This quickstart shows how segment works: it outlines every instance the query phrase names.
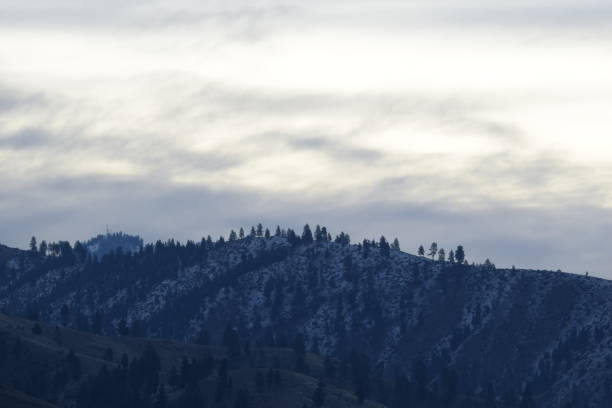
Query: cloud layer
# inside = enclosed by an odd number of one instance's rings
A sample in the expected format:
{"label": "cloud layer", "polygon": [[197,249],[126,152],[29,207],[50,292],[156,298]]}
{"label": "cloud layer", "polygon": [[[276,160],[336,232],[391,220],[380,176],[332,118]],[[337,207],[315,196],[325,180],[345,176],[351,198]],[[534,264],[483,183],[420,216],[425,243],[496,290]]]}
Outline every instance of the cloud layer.
{"label": "cloud layer", "polygon": [[47,239],[84,239],[108,225],[154,238],[198,239],[202,234],[227,234],[229,229],[261,222],[294,226],[320,222],[359,238],[377,235],[398,236],[406,251],[435,240],[445,247],[466,244],[474,261],[490,258],[498,264],[593,273],[612,278],[612,256],[607,239],[612,229],[612,176],[609,107],[612,101],[610,17],[612,10],[606,2],[511,2],[453,1],[433,6],[428,2],[256,2],[101,2],[0,0],[0,175],[0,242],[24,247],[32,234]]}

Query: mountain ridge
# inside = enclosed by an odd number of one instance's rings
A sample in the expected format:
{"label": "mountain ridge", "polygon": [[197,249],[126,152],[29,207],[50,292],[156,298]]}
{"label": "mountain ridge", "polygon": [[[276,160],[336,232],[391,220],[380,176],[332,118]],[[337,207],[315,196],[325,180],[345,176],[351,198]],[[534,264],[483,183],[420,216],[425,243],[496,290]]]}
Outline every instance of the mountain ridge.
{"label": "mountain ridge", "polygon": [[35,273],[36,267],[24,267],[21,273],[34,276],[8,288],[4,282],[0,286],[0,306],[22,315],[35,311],[46,321],[61,322],[63,305],[81,310],[82,317],[70,316],[70,326],[93,324],[97,312],[104,316],[101,331],[111,335],[121,321],[148,336],[191,339],[204,327],[217,339],[230,321],[242,335],[262,344],[286,343],[297,334],[303,334],[307,348],[325,355],[346,359],[351,349],[366,353],[374,367],[381,367],[385,377],[397,370],[406,371],[417,359],[426,362],[430,384],[436,384],[446,366],[471,374],[461,380],[461,387],[472,392],[484,392],[491,387],[498,401],[531,389],[539,406],[548,407],[585,403],[601,404],[611,399],[608,384],[612,384],[611,339],[612,282],[602,279],[555,272],[451,264],[387,249],[370,240],[356,245],[331,241],[329,237],[313,239],[279,235],[267,238],[254,236],[226,241],[179,244],[173,241],[147,246],[137,254],[112,255],[97,262],[85,260]]}

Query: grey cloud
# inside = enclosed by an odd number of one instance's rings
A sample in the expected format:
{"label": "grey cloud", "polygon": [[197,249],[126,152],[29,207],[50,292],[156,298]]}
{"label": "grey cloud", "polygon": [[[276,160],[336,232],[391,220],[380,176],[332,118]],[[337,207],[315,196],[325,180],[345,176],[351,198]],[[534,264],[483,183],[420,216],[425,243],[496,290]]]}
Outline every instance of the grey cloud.
{"label": "grey cloud", "polygon": [[[421,155],[417,154],[403,155],[403,159],[413,164],[411,173],[383,177],[374,185],[364,192],[364,196],[374,196],[382,198],[408,196],[434,204],[437,202],[450,203],[467,208],[485,208],[509,205],[515,208],[525,208],[545,205],[549,208],[588,206],[598,207],[612,199],[612,183],[604,181],[612,179],[612,167],[600,167],[596,174],[593,169],[572,163],[559,154],[552,153],[531,155],[524,155],[518,150],[508,150],[493,154],[482,154],[475,157],[466,167],[455,173],[437,174],[435,170],[435,163],[449,161],[448,157],[439,154]],[[518,191],[520,195],[513,197]]]}
{"label": "grey cloud", "polygon": [[255,144],[264,149],[278,149],[287,148],[293,151],[308,151],[329,156],[338,160],[359,161],[373,162],[381,160],[385,158],[385,154],[375,149],[358,147],[350,143],[351,134],[336,134],[322,133],[314,130],[310,132],[284,132],[279,130],[259,134],[249,135],[242,140],[247,144]]}
{"label": "grey cloud", "polygon": [[100,30],[117,29],[132,31],[146,31],[189,26],[207,27],[213,25],[225,29],[231,37],[249,42],[254,41],[270,31],[274,22],[283,19],[286,15],[294,10],[295,6],[273,2],[249,2],[245,1],[225,2],[207,2],[197,3],[178,0],[170,1],[143,1],[139,0],[127,2],[114,0],[85,2],[52,0],[48,1],[33,0],[26,3],[4,0],[0,4],[4,6],[0,18],[0,22],[6,27],[31,28],[54,28],[87,30],[96,29]]}
{"label": "grey cloud", "polygon": [[30,129],[25,129],[15,133],[7,137],[2,137],[0,134],[0,148],[7,148],[19,150],[40,148],[48,145],[51,139],[48,134],[37,129],[32,128]]}
{"label": "grey cloud", "polygon": [[340,159],[375,161],[383,158],[384,154],[377,150],[354,147],[347,143],[336,141],[330,138],[320,137],[300,137],[296,138],[290,138],[288,141],[288,145],[295,149],[302,149],[311,150],[317,152],[323,152],[333,157]]}
{"label": "grey cloud", "polygon": [[608,26],[612,18],[612,7],[608,1],[585,2],[581,1],[567,2],[563,5],[552,1],[547,3],[533,2],[527,4],[513,3],[495,6],[489,4],[485,6],[464,8],[458,7],[452,8],[452,12],[445,10],[440,10],[435,13],[443,17],[445,22],[453,22],[463,24],[484,24],[488,25],[521,27],[526,26],[554,26],[568,28],[602,26]]}
{"label": "grey cloud", "polygon": [[500,108],[500,104],[510,105],[518,101],[510,101],[502,102],[498,99],[459,97],[433,97],[419,94],[362,92],[354,94],[338,94],[309,92],[273,92],[238,88],[219,83],[208,83],[195,92],[186,91],[188,95],[181,109],[171,109],[172,115],[179,113],[204,117],[210,120],[222,120],[230,117],[271,115],[285,118],[294,115],[316,114],[326,116],[331,115],[350,114],[358,124],[352,133],[359,134],[377,131],[409,120],[425,120],[457,137],[468,136],[492,139],[508,145],[517,147],[524,143],[524,134],[517,124],[487,119],[480,117],[482,113],[495,108]]}
{"label": "grey cloud", "polygon": [[0,82],[0,115],[5,114],[11,111],[22,109],[40,108],[44,106],[48,106],[50,102],[44,94],[40,93],[28,93],[8,87],[3,87]]}
{"label": "grey cloud", "polygon": [[323,12],[314,6],[309,17],[323,19],[326,23],[345,28],[373,30],[394,30],[400,32],[407,29],[440,28],[458,27],[464,29],[483,27],[494,27],[500,29],[552,29],[560,35],[569,30],[580,30],[586,32],[603,29],[609,32],[609,23],[612,18],[612,7],[607,0],[528,1],[493,0],[489,1],[471,0],[427,2],[407,2],[403,1],[375,2],[364,0],[358,6],[354,1]]}

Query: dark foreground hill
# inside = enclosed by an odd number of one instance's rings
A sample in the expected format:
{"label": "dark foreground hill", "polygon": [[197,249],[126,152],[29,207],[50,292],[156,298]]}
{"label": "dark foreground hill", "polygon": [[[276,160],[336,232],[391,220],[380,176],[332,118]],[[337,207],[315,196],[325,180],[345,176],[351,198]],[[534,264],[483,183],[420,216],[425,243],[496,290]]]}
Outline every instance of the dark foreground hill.
{"label": "dark foreground hill", "polygon": [[84,408],[109,407],[158,407],[198,408],[207,407],[313,407],[318,397],[326,407],[345,407],[360,406],[374,408],[383,406],[367,400],[359,404],[357,396],[331,382],[323,383],[317,379],[324,377],[324,362],[317,356],[305,353],[304,362],[309,374],[295,371],[295,351],[287,348],[254,347],[247,355],[244,351],[233,355],[227,347],[204,346],[173,341],[138,338],[126,336],[112,338],[0,315],[0,385],[0,407],[49,408],[55,406],[43,400],[53,401],[57,406]]}
{"label": "dark foreground hill", "polygon": [[13,387],[0,385],[0,407],[11,408],[54,408],[55,406],[45,401],[38,399],[14,389]]}
{"label": "dark foreground hill", "polygon": [[96,262],[80,247],[58,249],[52,256],[21,252],[0,265],[0,306],[5,312],[111,336],[130,335],[190,341],[206,337],[211,344],[221,344],[228,327],[235,328],[240,344],[255,347],[288,347],[300,338],[309,352],[337,359],[336,371],[357,372],[346,386],[356,394],[393,406],[458,406],[486,401],[487,406],[512,407],[612,407],[612,281],[547,271],[509,270],[434,261],[400,252],[380,243],[371,242],[349,245],[345,236],[332,241],[327,234],[297,237],[289,230],[272,236],[181,244],[171,241],[146,246],[136,253],[111,253]]}

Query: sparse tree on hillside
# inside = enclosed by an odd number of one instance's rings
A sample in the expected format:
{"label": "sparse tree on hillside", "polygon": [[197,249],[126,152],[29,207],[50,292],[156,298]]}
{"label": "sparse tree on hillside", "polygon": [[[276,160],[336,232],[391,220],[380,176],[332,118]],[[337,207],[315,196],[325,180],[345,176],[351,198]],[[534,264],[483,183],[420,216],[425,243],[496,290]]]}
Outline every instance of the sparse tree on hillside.
{"label": "sparse tree on hillside", "polygon": [[78,260],[82,262],[86,260],[88,253],[88,251],[84,244],[83,245],[80,241],[76,241],[74,245],[74,253],[76,256]]}
{"label": "sparse tree on hillside", "polygon": [[421,244],[418,249],[417,255],[418,254],[419,256],[423,256],[425,255],[425,251],[423,246]]}
{"label": "sparse tree on hillside", "polygon": [[444,262],[446,259],[446,254],[444,248],[441,248],[438,252],[438,260],[442,262]]}
{"label": "sparse tree on hillside", "polygon": [[340,234],[336,236],[335,241],[337,243],[344,245],[349,245],[350,243],[350,237],[349,235],[344,233],[345,232],[341,232]]}
{"label": "sparse tree on hillside", "polygon": [[256,237],[256,232],[255,227],[252,226],[250,232],[249,236],[252,237]]}
{"label": "sparse tree on hillside", "polygon": [[436,254],[437,254],[438,248],[438,246],[436,242],[432,242],[430,246],[428,255],[431,256],[432,260],[434,259]]}
{"label": "sparse tree on hillside", "polygon": [[261,223],[258,223],[256,233],[257,237],[262,237],[263,235],[263,227]]}
{"label": "sparse tree on hillside", "polygon": [[320,225],[317,224],[315,229],[314,238],[317,242],[319,242],[323,240],[323,238],[322,231]]}
{"label": "sparse tree on hillside", "polygon": [[308,224],[306,224],[303,229],[302,238],[302,239],[304,243],[309,243],[313,242],[313,237],[312,232]]}
{"label": "sparse tree on hillside", "polygon": [[398,238],[395,238],[392,244],[391,245],[391,249],[398,251],[400,250],[400,244]]}
{"label": "sparse tree on hillside", "polygon": [[385,237],[383,236],[381,236],[379,244],[381,256],[388,258],[390,254],[390,247]]}
{"label": "sparse tree on hillside", "polygon": [[331,236],[328,232],[326,227],[324,225],[321,229],[322,240],[325,241],[331,241]]}
{"label": "sparse tree on hillside", "polygon": [[267,227],[265,230],[264,236],[266,239],[270,239],[271,235],[270,231]]}
{"label": "sparse tree on hillside", "polygon": [[38,252],[37,247],[37,242],[35,237],[33,235],[30,241],[30,250],[32,254],[36,254]]}
{"label": "sparse tree on hillside", "polygon": [[462,245],[459,245],[456,250],[454,256],[455,254],[455,259],[457,263],[462,264],[464,263],[465,259],[465,254],[464,249]]}
{"label": "sparse tree on hillside", "polygon": [[47,244],[45,240],[42,240],[40,244],[39,252],[42,256],[46,256],[47,254],[48,248]]}
{"label": "sparse tree on hillside", "polygon": [[242,239],[245,237],[245,233],[243,228],[241,227],[239,231],[239,238]]}
{"label": "sparse tree on hillside", "polygon": [[448,257],[448,261],[451,263],[455,263],[455,258],[454,251],[452,250],[450,250]]}
{"label": "sparse tree on hillside", "polygon": [[232,229],[230,232],[228,239],[230,241],[235,241],[237,239],[237,235],[235,231]]}
{"label": "sparse tree on hillside", "polygon": [[282,232],[280,226],[277,225],[275,232],[275,236],[277,237],[281,237],[282,236]]}

